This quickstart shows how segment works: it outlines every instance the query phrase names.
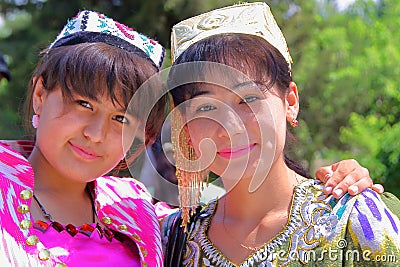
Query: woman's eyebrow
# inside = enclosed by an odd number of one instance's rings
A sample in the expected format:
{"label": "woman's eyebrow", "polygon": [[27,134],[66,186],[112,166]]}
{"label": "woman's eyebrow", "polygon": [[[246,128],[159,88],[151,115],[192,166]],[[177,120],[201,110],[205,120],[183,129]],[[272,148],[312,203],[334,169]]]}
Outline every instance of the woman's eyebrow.
{"label": "woman's eyebrow", "polygon": [[193,94],[191,98],[194,98],[195,97],[204,95],[209,94],[213,94],[212,92],[205,90],[200,90],[198,91],[197,91]]}
{"label": "woman's eyebrow", "polygon": [[125,113],[128,112],[128,109],[124,108],[125,107],[121,107],[118,109],[117,107],[116,111],[121,113]]}
{"label": "woman's eyebrow", "polygon": [[232,86],[233,91],[234,90],[239,89],[243,87],[247,87],[249,85],[254,85],[254,81],[246,81],[242,82],[238,82],[236,85]]}
{"label": "woman's eyebrow", "polygon": [[239,82],[231,88],[233,89],[231,90],[237,90],[249,88],[249,85],[253,87],[257,87],[263,84],[262,82],[257,81],[247,80],[249,81]]}

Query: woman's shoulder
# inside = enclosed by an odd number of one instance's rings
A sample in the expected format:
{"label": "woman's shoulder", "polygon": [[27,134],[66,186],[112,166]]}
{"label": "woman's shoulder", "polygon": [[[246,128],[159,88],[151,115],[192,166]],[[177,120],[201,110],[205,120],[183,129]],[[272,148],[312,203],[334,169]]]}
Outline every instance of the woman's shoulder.
{"label": "woman's shoulder", "polygon": [[336,199],[331,195],[327,195],[323,192],[324,186],[320,181],[310,179],[302,182],[302,183],[299,187],[303,189],[303,191],[314,196],[314,202],[322,200],[332,208],[332,211],[338,215],[339,219],[351,213],[359,213],[363,211],[367,211],[363,215],[375,217],[379,219],[385,214],[393,214],[396,218],[400,216],[400,201],[396,196],[391,193],[387,192],[380,194],[377,193],[371,189],[367,189],[360,193],[354,196],[352,196],[347,193],[343,195],[340,199]]}
{"label": "woman's shoulder", "polygon": [[9,166],[19,166],[19,165],[23,166],[30,165],[27,159],[28,154],[27,150],[31,151],[33,147],[33,143],[29,141],[6,140],[0,140],[0,162]]}
{"label": "woman's shoulder", "polygon": [[337,201],[333,208],[333,213],[337,215],[338,219],[338,224],[335,232],[340,236],[345,237],[363,249],[368,249],[373,252],[378,251],[382,251],[385,249],[381,245],[389,246],[398,250],[400,249],[400,230],[399,209],[400,203],[399,199],[392,194],[386,193],[380,195],[372,190],[368,189],[355,196],[350,196],[347,194]]}
{"label": "woman's shoulder", "polygon": [[390,210],[400,218],[400,200],[393,194],[389,192],[385,192],[379,196],[381,196],[381,199],[389,209]]}
{"label": "woman's shoulder", "polygon": [[[382,194],[379,194],[374,191],[370,189],[367,189],[355,196],[350,196],[349,194],[345,194],[341,199],[337,200],[334,206],[334,210],[342,217],[346,212],[360,214],[357,216],[365,216],[374,218],[380,221],[386,216],[390,218],[395,217],[398,221],[398,216],[400,216],[400,201],[397,197],[390,193],[386,192]],[[389,220],[393,221],[392,219]]]}
{"label": "woman's shoulder", "polygon": [[96,200],[100,205],[102,207],[109,205],[125,206],[129,209],[141,209],[145,208],[148,212],[155,213],[156,217],[159,221],[175,211],[164,202],[158,202],[154,204],[152,196],[142,182],[130,177],[125,177],[103,176],[105,177],[100,177],[95,180],[95,196]]}
{"label": "woman's shoulder", "polygon": [[171,235],[176,237],[179,233],[184,231],[189,232],[193,231],[195,227],[199,225],[203,220],[207,219],[213,215],[216,206],[218,201],[219,200],[215,199],[206,204],[202,204],[193,209],[193,212],[190,212],[190,218],[188,223],[186,226],[186,230],[182,225],[182,210],[178,209],[174,212],[165,217],[162,221],[161,227],[162,231],[161,232],[163,240],[163,244],[165,245],[169,242],[171,242]]}
{"label": "woman's shoulder", "polygon": [[[190,212],[190,222],[195,222],[193,221],[204,219],[212,215],[217,204],[218,200],[219,199],[212,199],[210,202],[206,203],[201,203]],[[182,210],[180,209],[174,209],[174,212],[170,213],[164,220],[163,224],[167,227],[175,221],[180,219],[180,217],[182,214]]]}
{"label": "woman's shoulder", "polygon": [[145,185],[141,182],[133,178],[129,177],[102,176],[102,177],[97,178],[95,182],[96,186],[96,194],[106,194],[111,196],[114,195],[120,198],[128,198],[143,199],[149,201],[147,202],[152,202],[152,197]]}
{"label": "woman's shoulder", "polygon": [[5,148],[9,150],[14,150],[12,151],[16,152],[26,158],[32,151],[34,147],[34,141],[30,140],[0,140],[0,145],[3,149]]}
{"label": "woman's shoulder", "polygon": [[33,148],[33,143],[30,141],[14,141],[16,140],[5,141],[1,140],[0,143],[0,168],[1,178],[0,183],[6,182],[7,184],[14,183],[19,185],[25,188],[33,188],[33,170],[31,166],[24,153],[25,152]]}
{"label": "woman's shoulder", "polygon": [[300,197],[296,200],[302,200],[303,206],[307,206],[307,213],[312,211],[325,210],[329,216],[335,216],[337,223],[335,233],[339,235],[343,235],[348,231],[352,232],[354,236],[362,236],[365,240],[382,239],[384,235],[396,236],[400,246],[400,201],[397,197],[390,193],[379,194],[369,188],[355,196],[352,196],[347,193],[339,199],[335,199],[332,195],[326,196],[323,191],[323,185],[319,182],[315,180],[307,180],[297,187],[296,192]]}

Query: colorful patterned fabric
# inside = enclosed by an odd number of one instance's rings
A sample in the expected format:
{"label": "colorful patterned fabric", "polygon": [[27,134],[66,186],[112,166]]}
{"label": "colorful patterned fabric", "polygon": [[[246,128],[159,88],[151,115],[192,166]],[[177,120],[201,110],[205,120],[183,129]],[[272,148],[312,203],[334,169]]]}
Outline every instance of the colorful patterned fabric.
{"label": "colorful patterned fabric", "polygon": [[[76,266],[95,267],[99,266],[138,267],[142,266],[138,250],[135,243],[126,236],[116,236],[117,233],[113,236],[112,232],[107,229],[103,229],[96,224],[84,225],[80,227],[71,229],[71,225],[64,226],[55,222],[54,223],[38,221],[33,226],[33,232],[51,254],[58,255],[58,259],[69,266]],[[64,243],[60,248],[60,239]],[[127,237],[122,239],[121,237]]]}
{"label": "colorful patterned fabric", "polygon": [[[400,260],[400,229],[399,212],[388,208],[393,205],[399,207],[400,201],[390,193],[379,195],[369,189],[354,197],[347,194],[338,201],[331,196],[324,195],[322,186],[315,180],[307,180],[295,187],[293,199],[288,222],[278,235],[252,254],[238,266],[229,261],[207,237],[208,227],[218,204],[217,200],[211,202],[203,208],[188,236],[185,249],[182,266],[199,267],[213,266],[218,267],[245,266],[249,267],[276,266],[399,266]],[[164,220],[162,232],[163,242],[167,240],[174,214]]]}
{"label": "colorful patterned fabric", "polygon": [[160,69],[165,55],[165,49],[155,41],[135,31],[131,28],[108,17],[103,14],[96,12],[87,10],[83,10],[77,14],[74,18],[70,19],[56,38],[49,48],[87,42],[101,42],[116,46],[122,49],[132,52],[132,47],[140,48],[154,63]]}
{"label": "colorful patterned fabric", "polygon": [[[79,254],[81,250],[75,250],[65,241],[70,240],[70,234],[65,231],[59,232],[59,238],[50,243],[48,238],[42,240],[35,227],[29,211],[31,206],[34,187],[34,174],[32,168],[27,160],[22,154],[27,155],[32,147],[32,143],[28,142],[0,142],[0,186],[1,190],[0,207],[0,266],[56,266],[56,264],[65,264],[69,266],[82,266],[76,263],[76,255],[70,256],[74,253]],[[136,248],[131,249],[133,253],[137,252],[140,259],[141,266],[163,266],[163,261],[158,219],[155,210],[160,211],[163,215],[167,214],[165,207],[153,207],[151,196],[141,183],[131,178],[107,177],[95,179],[95,206],[98,217],[109,229],[124,235],[131,240],[130,244],[136,244]],[[83,253],[88,253],[90,248],[93,257],[106,253],[117,257],[119,253],[112,250],[122,248],[118,245],[104,246],[105,239],[101,239],[101,242],[91,242],[85,243],[82,239],[82,244],[88,245]],[[115,258],[110,262],[102,262],[99,266],[109,266],[117,263]],[[127,251],[128,243],[122,243]],[[120,262],[119,266],[125,266],[126,263]],[[91,234],[92,241],[97,238]],[[21,154],[14,149],[21,150]],[[129,258],[133,259],[134,255]]]}

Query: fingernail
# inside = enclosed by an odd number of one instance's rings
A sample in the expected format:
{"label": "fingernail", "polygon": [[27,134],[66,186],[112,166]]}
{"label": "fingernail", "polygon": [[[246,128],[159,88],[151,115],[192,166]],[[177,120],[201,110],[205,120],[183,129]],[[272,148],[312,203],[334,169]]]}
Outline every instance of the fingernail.
{"label": "fingernail", "polygon": [[331,193],[333,188],[330,186],[326,187],[325,186],[325,190],[326,194],[330,194]]}
{"label": "fingernail", "polygon": [[384,191],[384,187],[380,184],[376,184],[375,187],[379,187],[378,188],[380,192],[378,193],[382,194]]}
{"label": "fingernail", "polygon": [[351,186],[350,186],[348,190],[351,191],[353,191],[354,194],[357,194],[359,190],[358,187],[358,186],[353,185]]}
{"label": "fingernail", "polygon": [[380,189],[381,194],[384,193],[384,188],[381,184]]}
{"label": "fingernail", "polygon": [[342,195],[343,191],[342,189],[341,189],[338,189],[334,190],[334,192],[339,199]]}

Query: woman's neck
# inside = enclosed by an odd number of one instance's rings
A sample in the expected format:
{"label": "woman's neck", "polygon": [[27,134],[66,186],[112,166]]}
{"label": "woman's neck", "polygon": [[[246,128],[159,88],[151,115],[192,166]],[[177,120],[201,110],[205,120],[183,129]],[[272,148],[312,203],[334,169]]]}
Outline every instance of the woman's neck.
{"label": "woman's neck", "polygon": [[85,192],[86,183],[79,182],[74,180],[59,173],[44,157],[39,149],[35,146],[33,150],[28,159],[34,171],[35,179],[35,192],[52,192],[53,194],[71,196],[69,197],[80,196]]}
{"label": "woman's neck", "polygon": [[87,183],[76,181],[57,172],[43,156],[37,147],[35,147],[28,159],[29,160],[34,171],[35,181],[34,194],[39,201],[40,205],[31,204],[31,209],[33,220],[45,220],[44,212],[40,206],[41,204],[47,213],[50,214],[53,220],[63,224],[67,224],[71,223],[77,226],[87,223],[92,223],[94,214],[93,211],[93,203],[91,197],[86,189]]}
{"label": "woman's neck", "polygon": [[297,174],[286,166],[282,160],[282,163],[276,162],[271,168],[268,174],[257,189],[251,193],[249,188],[251,179],[242,179],[231,189],[226,190],[229,191],[224,198],[228,207],[232,207],[231,212],[227,209],[225,216],[232,216],[238,218],[253,218],[262,217],[269,212],[278,212],[288,210],[292,199],[293,191],[294,186],[298,183]]}
{"label": "woman's neck", "polygon": [[225,256],[233,262],[238,264],[275,237],[283,230],[288,221],[293,196],[294,188],[300,179],[296,179],[298,176],[286,166],[283,159],[275,161],[268,174],[257,189],[252,192],[249,191],[250,179],[243,178],[223,197],[219,200],[217,209],[212,219],[208,232],[208,236],[211,240]]}

